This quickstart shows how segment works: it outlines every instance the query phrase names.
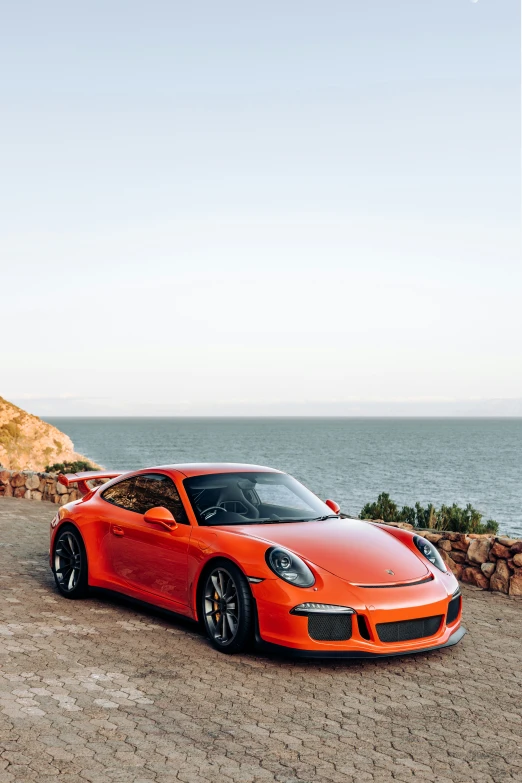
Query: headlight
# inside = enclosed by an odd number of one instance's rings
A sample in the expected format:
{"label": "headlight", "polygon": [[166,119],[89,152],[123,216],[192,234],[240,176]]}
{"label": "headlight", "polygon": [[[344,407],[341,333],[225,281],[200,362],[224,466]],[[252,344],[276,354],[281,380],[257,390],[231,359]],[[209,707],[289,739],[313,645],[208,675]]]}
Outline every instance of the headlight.
{"label": "headlight", "polygon": [[313,574],[303,560],[294,554],[284,549],[276,547],[273,547],[266,551],[266,561],[271,570],[279,577],[290,583],[300,587],[310,587],[316,582]]}
{"label": "headlight", "polygon": [[436,567],[443,572],[448,572],[442,558],[435,546],[431,544],[428,540],[420,536],[414,536],[413,540],[415,545],[424,557],[425,557]]}

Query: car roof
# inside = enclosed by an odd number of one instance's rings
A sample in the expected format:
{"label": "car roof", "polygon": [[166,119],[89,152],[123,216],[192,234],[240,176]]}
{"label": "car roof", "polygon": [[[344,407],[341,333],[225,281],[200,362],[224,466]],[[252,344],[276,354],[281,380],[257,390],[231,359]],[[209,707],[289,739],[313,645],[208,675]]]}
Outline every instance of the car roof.
{"label": "car roof", "polygon": [[[182,463],[157,466],[158,469],[175,471],[182,474],[187,477],[199,475],[239,472],[268,472],[279,473],[283,472],[269,467],[243,463],[208,463],[202,462],[200,463]],[[147,471],[153,470],[148,468]]]}

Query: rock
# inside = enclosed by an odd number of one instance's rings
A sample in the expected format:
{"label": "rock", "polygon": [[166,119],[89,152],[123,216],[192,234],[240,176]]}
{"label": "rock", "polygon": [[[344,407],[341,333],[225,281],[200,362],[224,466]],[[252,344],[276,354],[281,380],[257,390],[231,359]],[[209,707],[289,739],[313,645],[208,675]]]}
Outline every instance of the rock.
{"label": "rock", "polygon": [[25,483],[26,488],[30,490],[35,490],[39,488],[40,483],[40,479],[37,473],[31,473],[27,475]]}
{"label": "rock", "polygon": [[511,546],[510,550],[512,554],[517,554],[522,553],[522,540],[518,540],[513,546]]}
{"label": "rock", "polygon": [[452,540],[452,549],[460,550],[466,552],[470,545],[470,540],[468,536],[464,534],[461,534],[458,539]]}
{"label": "rock", "polygon": [[69,502],[69,497],[68,493],[61,495],[59,499],[59,503],[60,505],[64,505]]}
{"label": "rock", "polygon": [[489,589],[490,581],[484,573],[477,567],[473,566],[469,566],[463,569],[461,577],[461,581],[474,585],[483,589]]}
{"label": "rock", "polygon": [[39,418],[24,411],[11,403],[0,397],[0,428],[2,435],[0,442],[0,464],[6,469],[16,471],[41,471],[49,464],[86,460],[82,456],[75,453],[73,444],[67,435]]}
{"label": "rock", "polygon": [[453,551],[449,552],[449,557],[455,562],[463,564],[466,560],[466,556],[464,552],[456,551],[451,550]]}
{"label": "rock", "polygon": [[46,487],[46,481],[45,477],[40,477],[39,485],[38,490],[43,493],[45,491]]}
{"label": "rock", "polygon": [[21,487],[25,485],[26,477],[23,473],[17,472],[11,475],[11,487],[16,488]]}
{"label": "rock", "polygon": [[442,539],[437,544],[438,548],[442,550],[447,552],[451,551],[452,547],[451,541],[450,541],[446,539]]}
{"label": "rock", "polygon": [[42,499],[42,493],[38,490],[31,490],[31,495],[30,500],[41,501]]}
{"label": "rock", "polygon": [[471,562],[479,564],[485,563],[489,557],[491,546],[491,542],[486,539],[473,539],[471,542],[467,551],[467,559]]}
{"label": "rock", "polygon": [[18,486],[13,488],[13,497],[18,498],[23,498],[25,495],[26,491],[25,486]]}
{"label": "rock", "polygon": [[62,495],[63,495],[69,492],[68,491],[67,487],[59,482],[56,482],[56,490],[57,494]]}
{"label": "rock", "polygon": [[502,592],[507,594],[509,590],[510,572],[506,561],[502,559],[498,559],[496,564],[496,568],[490,580],[490,589],[497,591]]}
{"label": "rock", "polygon": [[489,562],[485,562],[481,564],[481,569],[482,571],[488,579],[491,577],[495,570],[495,563]]}
{"label": "rock", "polygon": [[6,484],[10,483],[11,478],[11,474],[10,471],[6,470],[0,470],[0,483],[2,484]]}
{"label": "rock", "polygon": [[518,567],[522,567],[522,553],[516,553],[513,558],[513,562],[514,566]]}
{"label": "rock", "polygon": [[12,497],[13,495],[13,489],[10,483],[7,484],[3,485],[2,485],[1,489],[4,490],[0,493],[2,497]]}
{"label": "rock", "polygon": [[423,532],[423,537],[427,539],[430,543],[436,544],[443,538],[443,534],[437,533],[425,532],[424,534]]}
{"label": "rock", "polygon": [[509,596],[522,596],[522,571],[518,571],[510,577],[509,588]]}
{"label": "rock", "polygon": [[496,540],[491,548],[490,552],[490,556],[495,556],[493,557],[498,558],[507,559],[510,555],[509,548],[503,545]]}
{"label": "rock", "polygon": [[500,544],[509,548],[518,543],[518,541],[519,540],[510,538],[511,537],[502,536],[497,539]]}

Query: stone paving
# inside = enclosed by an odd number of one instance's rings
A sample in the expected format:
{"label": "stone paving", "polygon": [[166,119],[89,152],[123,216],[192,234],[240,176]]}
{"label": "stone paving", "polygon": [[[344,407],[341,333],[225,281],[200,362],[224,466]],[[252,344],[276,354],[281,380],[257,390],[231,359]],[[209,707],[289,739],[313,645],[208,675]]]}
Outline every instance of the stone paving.
{"label": "stone paving", "polygon": [[478,783],[522,781],[522,601],[464,587],[464,617],[469,633],[457,647],[431,653],[376,661],[294,662],[255,655],[228,657],[215,652],[191,624],[99,595],[77,603],[59,597],[47,564],[48,524],[56,508],[50,504],[8,498],[0,500],[0,783],[20,781],[83,783],[259,782],[338,781],[424,781]]}

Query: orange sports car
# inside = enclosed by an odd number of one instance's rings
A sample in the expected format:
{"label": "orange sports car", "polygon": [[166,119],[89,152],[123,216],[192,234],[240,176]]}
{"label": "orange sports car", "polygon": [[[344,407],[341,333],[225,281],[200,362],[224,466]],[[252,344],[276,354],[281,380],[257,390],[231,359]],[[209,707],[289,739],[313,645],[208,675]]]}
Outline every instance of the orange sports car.
{"label": "orange sports car", "polygon": [[[123,473],[84,473],[59,476],[65,486],[77,485],[84,497],[61,507],[51,523],[50,562],[59,591],[67,598],[82,598],[90,587],[112,590],[199,621],[216,649],[229,654],[242,651],[253,641],[267,648],[307,657],[365,657],[399,655],[442,648],[457,643],[466,631],[461,625],[461,596],[456,578],[446,568],[436,547],[411,531],[342,516],[338,505],[330,500],[322,501],[290,475],[270,468],[238,464],[176,464]],[[87,481],[98,478],[111,479],[92,489]]]}

